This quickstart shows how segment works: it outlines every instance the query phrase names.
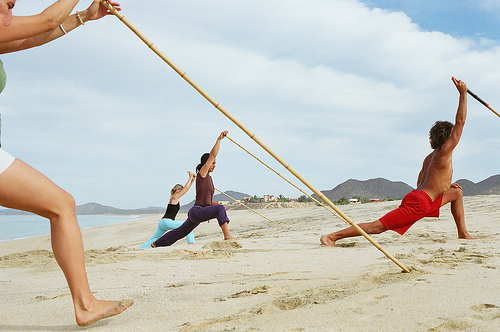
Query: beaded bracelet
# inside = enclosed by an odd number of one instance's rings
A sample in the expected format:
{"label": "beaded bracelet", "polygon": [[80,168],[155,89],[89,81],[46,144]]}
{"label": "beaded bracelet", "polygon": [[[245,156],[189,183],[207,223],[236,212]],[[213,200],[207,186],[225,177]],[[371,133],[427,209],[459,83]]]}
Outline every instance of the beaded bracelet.
{"label": "beaded bracelet", "polygon": [[85,25],[85,22],[84,21],[80,15],[80,13],[78,12],[76,12],[76,15],[81,24],[81,25]]}
{"label": "beaded bracelet", "polygon": [[67,33],[67,32],[63,26],[64,25],[60,24],[59,27],[65,36]]}

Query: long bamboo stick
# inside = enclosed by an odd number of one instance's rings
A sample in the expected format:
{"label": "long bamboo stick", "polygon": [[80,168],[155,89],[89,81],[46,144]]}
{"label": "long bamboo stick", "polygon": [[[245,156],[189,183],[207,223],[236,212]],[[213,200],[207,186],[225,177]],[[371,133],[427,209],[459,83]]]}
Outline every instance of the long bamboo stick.
{"label": "long bamboo stick", "polygon": [[481,98],[476,94],[470,90],[467,90],[467,91],[472,97],[478,101],[495,114],[499,117],[500,117],[500,114]]}
{"label": "long bamboo stick", "polygon": [[176,72],[203,97],[226,117],[242,130],[262,148],[275,159],[301,182],[325,202],[329,206],[341,217],[354,228],[374,246],[384,254],[388,258],[401,268],[405,272],[410,273],[409,269],[387,251],[367,233],[360,227],[356,224],[345,214],[334,205],[328,198],[305,179],[261,141],[256,135],[249,130],[224,108],[204,91],[196,84],[168,58],[160,51],[134,26],[122,15],[106,0],[100,0],[108,9],[115,16],[123,23],[171,68]]}
{"label": "long bamboo stick", "polygon": [[245,204],[226,193],[216,188],[215,189],[216,191],[225,196],[249,210],[267,220],[270,222],[273,222],[273,220],[272,220],[255,210],[251,208]]}
{"label": "long bamboo stick", "polygon": [[266,163],[260,158],[258,157],[243,146],[227,134],[226,138],[228,139],[237,146],[264,166],[270,170],[292,186],[311,199],[318,204],[327,209],[331,212],[334,216],[339,217],[335,212],[335,211],[330,208],[322,202],[321,202],[305,191],[300,187],[280,173]]}

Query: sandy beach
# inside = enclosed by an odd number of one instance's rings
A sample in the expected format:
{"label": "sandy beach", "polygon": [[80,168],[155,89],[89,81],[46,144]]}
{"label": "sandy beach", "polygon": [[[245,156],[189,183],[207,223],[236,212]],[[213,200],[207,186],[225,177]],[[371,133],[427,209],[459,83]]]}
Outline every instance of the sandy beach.
{"label": "sandy beach", "polygon": [[[152,249],[136,249],[154,231],[158,216],[152,216],[130,223],[93,228],[83,232],[91,287],[99,298],[132,298],[137,303],[124,315],[101,322],[87,329],[94,331],[449,331],[500,331],[500,195],[465,197],[465,209],[468,227],[475,240],[457,240],[455,226],[448,206],[443,208],[441,218],[420,220],[404,237],[390,232],[375,237],[387,250],[413,269],[413,273],[405,274],[363,238],[340,241],[337,248],[319,247],[319,236],[345,227],[344,223],[321,207],[258,210],[275,221],[271,223],[247,211],[229,211],[235,241],[222,242],[217,222],[204,223],[196,230],[197,244],[189,245],[183,240],[168,248]],[[0,243],[0,331],[64,331],[81,330],[74,322],[71,300],[63,275],[53,260],[48,236]],[[399,201],[340,206],[356,222],[372,221],[398,205]]]}

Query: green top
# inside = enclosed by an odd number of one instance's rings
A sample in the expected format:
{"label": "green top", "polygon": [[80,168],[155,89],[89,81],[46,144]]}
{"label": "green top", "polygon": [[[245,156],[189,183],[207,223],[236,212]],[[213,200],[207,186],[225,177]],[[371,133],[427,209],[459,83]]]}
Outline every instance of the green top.
{"label": "green top", "polygon": [[0,59],[0,93],[4,90],[6,83],[6,75],[5,71],[3,67],[3,63]]}

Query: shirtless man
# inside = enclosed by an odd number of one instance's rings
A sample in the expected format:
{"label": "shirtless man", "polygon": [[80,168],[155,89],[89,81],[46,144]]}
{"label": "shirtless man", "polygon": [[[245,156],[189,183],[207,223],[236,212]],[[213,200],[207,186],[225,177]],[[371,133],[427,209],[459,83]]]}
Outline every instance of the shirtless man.
{"label": "shirtless man", "polygon": [[[406,195],[403,199],[400,207],[388,213],[377,221],[359,224],[361,228],[369,234],[379,234],[389,230],[395,231],[402,235],[417,221],[425,217],[439,217],[439,210],[441,206],[451,203],[451,211],[455,221],[459,239],[472,239],[466,228],[463,204],[463,191],[459,184],[451,184],[452,174],[452,153],[460,140],[465,123],[467,112],[467,87],[465,83],[453,77],[452,80],[460,95],[455,125],[445,121],[437,121],[429,132],[430,143],[434,151],[425,158],[422,169],[419,174],[417,182],[417,189]],[[353,226],[337,232],[321,236],[320,241],[323,246],[335,246],[336,241],[349,237],[361,236]]]}

